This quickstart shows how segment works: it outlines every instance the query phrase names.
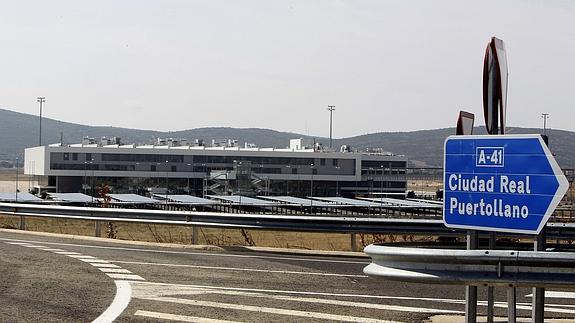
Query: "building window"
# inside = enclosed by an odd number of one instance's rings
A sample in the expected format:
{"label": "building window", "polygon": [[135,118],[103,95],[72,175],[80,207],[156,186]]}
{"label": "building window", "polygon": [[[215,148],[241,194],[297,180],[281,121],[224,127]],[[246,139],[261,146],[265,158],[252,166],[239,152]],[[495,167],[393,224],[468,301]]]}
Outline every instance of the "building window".
{"label": "building window", "polygon": [[292,168],[292,174],[297,174],[298,173],[298,169],[296,168]]}
{"label": "building window", "polygon": [[321,158],[320,160],[320,164],[321,166],[325,166],[326,164],[326,159],[325,158]]}
{"label": "building window", "polygon": [[72,160],[78,160],[78,153],[72,153]]}
{"label": "building window", "polygon": [[318,173],[316,168],[314,168],[313,170],[312,168],[312,173],[313,175],[317,175],[317,173]]}
{"label": "building window", "polygon": [[171,168],[171,172],[176,172],[177,170],[177,166],[176,165],[172,165]]}
{"label": "building window", "polygon": [[90,153],[86,153],[85,156],[85,160],[87,161],[91,161],[92,159],[92,154]]}
{"label": "building window", "polygon": [[155,172],[156,170],[156,165],[150,165],[150,171]]}
{"label": "building window", "polygon": [[69,153],[64,153],[63,156],[63,160],[69,160]]}
{"label": "building window", "polygon": [[335,167],[339,166],[338,165],[338,159],[332,159],[332,165]]}

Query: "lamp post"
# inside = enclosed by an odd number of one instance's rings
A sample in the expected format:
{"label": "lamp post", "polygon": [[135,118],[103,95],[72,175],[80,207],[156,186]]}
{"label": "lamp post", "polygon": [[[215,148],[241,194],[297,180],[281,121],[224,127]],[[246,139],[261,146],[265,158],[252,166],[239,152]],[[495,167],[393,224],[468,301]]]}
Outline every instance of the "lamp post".
{"label": "lamp post", "polygon": [[[374,175],[372,174],[373,172],[373,168],[369,168],[368,173],[369,192],[369,194],[372,198],[373,196],[373,187]],[[371,174],[371,178],[370,176]]]}
{"label": "lamp post", "polygon": [[28,179],[28,191],[30,194],[31,190],[31,176],[30,174],[32,173],[31,164],[30,162],[28,165],[28,172],[29,170],[28,176],[29,174]]}
{"label": "lamp post", "polygon": [[18,162],[19,158],[17,156],[15,159],[15,163],[16,177],[15,197],[15,201],[18,202],[18,169]]}
{"label": "lamp post", "polygon": [[84,194],[86,193],[86,189],[87,183],[86,184],[87,176],[87,161],[84,161],[84,175],[82,187],[82,191]]}
{"label": "lamp post", "polygon": [[547,113],[543,113],[541,114],[544,122],[543,127],[545,137],[546,135],[546,124],[548,117],[549,119],[549,114]]}
{"label": "lamp post", "polygon": [[382,214],[383,202],[383,191],[384,173],[384,164],[380,165],[381,170],[380,187],[380,215]]}
{"label": "lamp post", "polygon": [[[187,187],[188,195],[191,195],[190,182],[190,176],[188,173],[187,180]],[[190,165],[188,162],[187,166],[190,168],[191,167],[191,171],[193,172],[193,168],[191,163]]]}
{"label": "lamp post", "polygon": [[313,213],[313,183],[314,167],[314,163],[310,164],[311,175],[310,186],[310,213],[314,214]]}
{"label": "lamp post", "polygon": [[42,146],[42,112],[43,104],[45,101],[45,97],[37,97],[37,102],[39,102],[39,146]]}
{"label": "lamp post", "polygon": [[166,192],[165,194],[166,204],[168,204],[168,188],[169,184],[168,182],[168,178],[169,172],[168,174],[169,168],[168,164],[169,162],[170,161],[166,160]]}
{"label": "lamp post", "polygon": [[328,105],[328,109],[330,112],[330,133],[329,148],[332,149],[332,129],[333,111],[335,110],[335,106],[331,105]]}
{"label": "lamp post", "polygon": [[336,196],[337,196],[341,195],[339,193],[339,183],[340,173],[341,167],[339,166],[335,166],[336,170],[337,168],[336,186]]}

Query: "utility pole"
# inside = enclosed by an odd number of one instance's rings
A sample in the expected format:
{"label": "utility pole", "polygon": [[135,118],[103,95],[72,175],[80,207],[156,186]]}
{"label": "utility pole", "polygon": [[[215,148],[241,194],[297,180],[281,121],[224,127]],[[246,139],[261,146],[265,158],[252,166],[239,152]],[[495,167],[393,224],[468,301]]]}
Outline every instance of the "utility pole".
{"label": "utility pole", "polygon": [[14,167],[16,171],[16,179],[15,196],[15,200],[17,204],[18,202],[18,188],[19,184],[18,171],[18,165],[19,159],[17,156],[15,159],[15,163]]}
{"label": "utility pole", "polygon": [[44,97],[37,97],[37,102],[39,102],[39,146],[42,146],[42,112],[43,104],[46,100],[46,98]]}
{"label": "utility pole", "polygon": [[546,124],[548,117],[549,119],[549,114],[547,113],[543,113],[541,114],[544,121],[544,125],[543,127],[545,137],[546,135]]}
{"label": "utility pole", "polygon": [[330,135],[329,148],[332,149],[332,128],[333,122],[332,124],[333,118],[333,111],[335,110],[335,106],[331,105],[328,105],[328,111],[330,111]]}

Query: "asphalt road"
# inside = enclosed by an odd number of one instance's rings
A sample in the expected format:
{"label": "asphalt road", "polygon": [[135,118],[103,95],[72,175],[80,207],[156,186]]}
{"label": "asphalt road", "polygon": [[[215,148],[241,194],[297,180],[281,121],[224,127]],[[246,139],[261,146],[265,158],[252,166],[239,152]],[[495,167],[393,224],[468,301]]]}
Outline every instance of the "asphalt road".
{"label": "asphalt road", "polygon": [[[103,322],[115,319],[119,322],[153,322],[162,321],[207,322],[225,321],[242,322],[300,321],[311,322],[345,321],[352,322],[423,322],[438,315],[458,316],[464,314],[464,290],[461,286],[423,285],[377,280],[364,276],[362,270],[369,260],[365,258],[286,254],[267,252],[217,250],[213,251],[128,244],[37,235],[3,230],[0,234],[0,297],[1,301],[0,322],[59,321],[88,322],[98,319]],[[547,301],[547,316],[575,319],[575,293],[554,293]],[[524,317],[530,317],[530,289],[518,289],[518,314]],[[496,315],[506,316],[506,290],[496,289]],[[480,291],[480,300],[486,300],[483,287]],[[486,308],[480,305],[479,314],[485,314]]]}

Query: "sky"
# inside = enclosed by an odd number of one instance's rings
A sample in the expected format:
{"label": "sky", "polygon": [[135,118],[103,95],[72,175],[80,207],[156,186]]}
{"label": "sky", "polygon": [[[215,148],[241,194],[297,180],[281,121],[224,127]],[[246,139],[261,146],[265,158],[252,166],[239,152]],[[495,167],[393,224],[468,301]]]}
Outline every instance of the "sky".
{"label": "sky", "polygon": [[206,127],[256,127],[320,136],[329,136],[329,105],[334,105],[333,137],[340,138],[370,133],[454,127],[459,109],[475,113],[477,125],[483,125],[482,98],[482,67],[486,44],[493,35],[502,39],[507,47],[509,71],[507,122],[508,126],[543,127],[542,113],[549,113],[548,127],[575,131],[575,1],[542,0],[474,1],[383,0],[323,1],[304,0],[296,1],[183,0],[15,1],[0,0],[0,108],[38,115],[37,96],[46,96],[43,116],[74,123],[169,131]]}

